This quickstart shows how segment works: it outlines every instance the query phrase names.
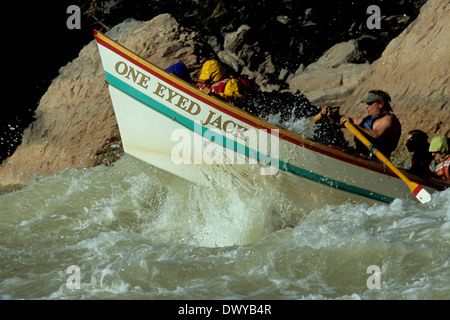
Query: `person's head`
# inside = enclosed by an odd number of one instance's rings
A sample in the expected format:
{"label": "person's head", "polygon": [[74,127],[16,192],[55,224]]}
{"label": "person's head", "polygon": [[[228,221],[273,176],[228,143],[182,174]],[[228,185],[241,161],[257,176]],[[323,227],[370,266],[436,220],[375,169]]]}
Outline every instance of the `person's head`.
{"label": "person's head", "polygon": [[390,104],[391,100],[389,94],[381,90],[370,90],[367,97],[361,102],[366,104],[366,108],[370,116],[377,115],[393,111]]}
{"label": "person's head", "polygon": [[417,152],[415,151],[424,152],[428,152],[428,137],[426,133],[420,130],[411,130],[413,131],[409,131],[406,137],[406,146],[409,152]]}
{"label": "person's head", "polygon": [[434,136],[430,143],[429,150],[432,154],[433,155],[435,160],[438,160],[449,154],[449,151],[448,140],[447,136],[438,134],[439,135]]}
{"label": "person's head", "polygon": [[217,82],[229,77],[229,74],[227,68],[220,62],[214,59],[210,59],[212,60],[208,60],[203,64],[199,78],[198,82],[204,82],[210,85],[213,83]]}

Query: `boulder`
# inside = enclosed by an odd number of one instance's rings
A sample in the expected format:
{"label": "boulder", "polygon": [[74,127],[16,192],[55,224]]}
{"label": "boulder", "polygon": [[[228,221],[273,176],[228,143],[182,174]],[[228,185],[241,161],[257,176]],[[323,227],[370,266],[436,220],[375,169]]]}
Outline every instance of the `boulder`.
{"label": "boulder", "polygon": [[[366,113],[360,102],[370,89],[380,89],[391,93],[394,111],[403,123],[403,136],[411,129],[421,129],[431,136],[438,132],[449,135],[450,118],[449,91],[448,87],[450,59],[448,48],[450,33],[450,6],[448,1],[429,0],[416,20],[396,38],[390,42],[380,58],[372,63],[353,63],[360,54],[358,43],[352,40],[333,46],[318,61],[305,67],[300,66],[294,76],[284,69],[277,68],[274,56],[257,44],[253,25],[230,29],[223,44],[210,37],[209,43],[215,43],[214,49],[200,40],[198,33],[180,26],[170,14],[162,14],[146,22],[127,20],[110,30],[107,35],[161,68],[165,68],[178,61],[184,62],[195,80],[205,59],[220,55],[228,60],[231,66],[255,80],[262,90],[277,92],[280,86],[269,82],[268,75],[280,80],[288,79],[292,91],[299,91],[316,105],[335,104],[343,105],[341,113],[360,117]],[[12,156],[5,159],[0,167],[0,189],[6,189],[23,186],[42,177],[58,173],[67,168],[83,169],[97,165],[114,163],[123,153],[120,136],[109,95],[96,43],[92,41],[82,49],[77,58],[62,68],[41,99],[35,115],[35,121],[25,130],[21,143]],[[284,25],[287,20],[280,14],[277,22]],[[401,156],[402,148],[398,148],[397,156]]]}
{"label": "boulder", "polygon": [[325,52],[323,56],[317,61],[307,66],[304,70],[299,72],[289,80],[289,86],[292,91],[301,91],[312,103],[319,104],[339,104],[339,98],[349,94],[364,80],[370,65],[368,64],[358,64],[350,63],[350,59],[355,55],[358,49],[355,39],[349,41],[337,44]]}
{"label": "boulder", "polygon": [[[342,105],[341,114],[356,117],[366,116],[366,110],[361,102],[370,89],[380,89],[390,94],[394,111],[402,123],[402,135],[399,146],[393,156],[398,164],[410,156],[405,147],[404,137],[411,129],[420,129],[428,134],[430,138],[438,133],[450,135],[450,91],[448,85],[450,77],[450,57],[448,50],[450,39],[450,6],[449,1],[429,0],[422,8],[418,17],[396,38],[390,42],[380,57],[371,64],[361,64],[349,63],[360,54],[357,40],[353,40],[338,44],[329,49],[318,61],[300,69],[289,81],[291,91],[301,91],[312,103],[323,106],[328,105]],[[346,136],[351,140],[351,134],[347,132]]]}
{"label": "boulder", "polygon": [[[78,57],[60,69],[59,76],[55,78],[41,99],[35,115],[35,120],[24,132],[22,141],[14,153],[3,161],[0,167],[0,189],[19,188],[41,178],[58,173],[67,168],[83,169],[101,164],[110,164],[117,160],[123,153],[120,135],[109,94],[96,42],[93,40],[81,50]],[[181,27],[170,14],[163,14],[145,23],[134,20],[127,20],[110,30],[107,35],[139,55],[164,69],[177,61],[183,61],[193,73],[201,68],[201,63],[211,54],[198,39],[196,33]]]}
{"label": "boulder", "polygon": [[366,115],[366,111],[361,101],[370,89],[378,89],[388,92],[392,99],[392,104],[394,112],[402,123],[402,136],[399,146],[393,156],[399,161],[410,156],[405,147],[405,136],[411,129],[420,129],[428,134],[430,139],[436,134],[440,133],[448,136],[450,132],[450,91],[449,87],[450,73],[450,56],[449,52],[450,36],[450,1],[429,0],[422,8],[418,18],[413,22],[396,38],[390,42],[379,59],[371,65],[365,76],[365,80],[358,85],[351,94],[341,98],[342,107],[341,113],[357,117]]}

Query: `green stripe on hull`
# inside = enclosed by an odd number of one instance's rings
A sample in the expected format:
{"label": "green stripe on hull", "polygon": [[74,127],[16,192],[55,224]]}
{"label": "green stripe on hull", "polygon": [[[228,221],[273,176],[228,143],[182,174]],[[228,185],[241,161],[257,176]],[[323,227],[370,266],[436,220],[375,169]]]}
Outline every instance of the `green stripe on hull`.
{"label": "green stripe on hull", "polygon": [[[234,152],[245,153],[245,155],[256,159],[260,162],[262,158],[265,162],[278,163],[279,169],[320,184],[374,200],[386,203],[391,203],[394,198],[344,183],[298,167],[286,162],[272,158],[237,142],[214,132],[214,137],[221,137],[223,142],[214,141],[223,147],[228,147],[233,146]],[[109,84],[128,95],[139,102],[157,112],[178,123],[188,129],[205,137],[205,133],[209,132],[209,129],[185,117],[148,96],[105,71],[105,74]]]}

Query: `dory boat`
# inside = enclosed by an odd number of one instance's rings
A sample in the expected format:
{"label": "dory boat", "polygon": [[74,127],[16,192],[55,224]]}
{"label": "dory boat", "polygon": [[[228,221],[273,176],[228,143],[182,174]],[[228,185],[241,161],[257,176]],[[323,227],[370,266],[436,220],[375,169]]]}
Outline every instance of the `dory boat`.
{"label": "dory boat", "polygon": [[[148,163],[192,182],[211,188],[239,188],[243,193],[267,189],[269,196],[286,199],[304,210],[309,210],[329,204],[336,204],[346,202],[389,203],[398,198],[417,201],[406,184],[383,165],[345,153],[271,124],[221,100],[203,93],[193,86],[150,63],[99,32],[95,32],[96,38],[125,152]],[[444,189],[449,185],[442,182],[422,179],[404,172],[411,181],[415,181],[430,193]]]}

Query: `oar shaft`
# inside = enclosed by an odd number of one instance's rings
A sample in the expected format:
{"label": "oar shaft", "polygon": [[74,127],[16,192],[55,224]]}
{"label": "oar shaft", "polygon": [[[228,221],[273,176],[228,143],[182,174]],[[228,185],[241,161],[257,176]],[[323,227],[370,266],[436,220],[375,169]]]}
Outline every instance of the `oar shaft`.
{"label": "oar shaft", "polygon": [[323,113],[318,113],[314,118],[314,122],[316,122],[321,119],[323,115],[321,114]]}
{"label": "oar shaft", "polygon": [[398,169],[378,150],[374,147],[370,141],[355,127],[349,121],[345,121],[344,126],[352,132],[372,153],[383,163],[387,166],[402,180],[406,183],[408,187],[420,202],[425,203],[430,201],[430,197],[429,193],[416,183],[411,181]]}
{"label": "oar shaft", "polygon": [[386,156],[373,146],[373,144],[357,129],[348,121],[345,121],[344,124],[368,149],[383,163],[387,166],[395,173],[405,182],[409,182],[409,179],[398,169],[388,160]]}

